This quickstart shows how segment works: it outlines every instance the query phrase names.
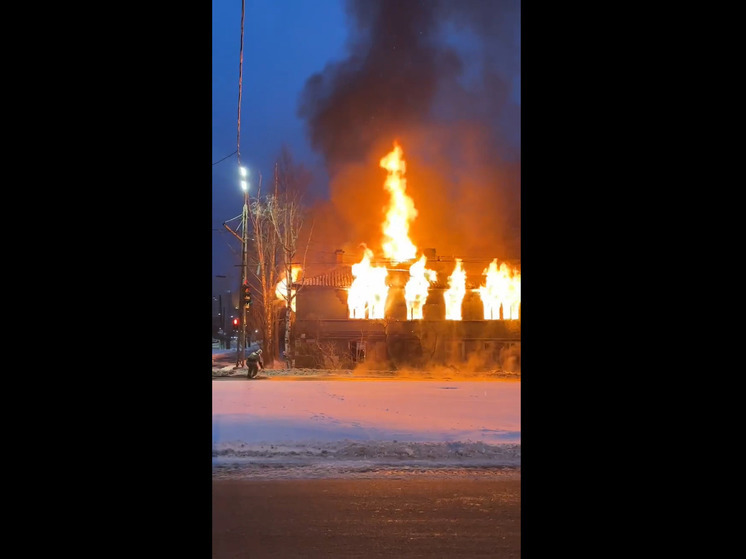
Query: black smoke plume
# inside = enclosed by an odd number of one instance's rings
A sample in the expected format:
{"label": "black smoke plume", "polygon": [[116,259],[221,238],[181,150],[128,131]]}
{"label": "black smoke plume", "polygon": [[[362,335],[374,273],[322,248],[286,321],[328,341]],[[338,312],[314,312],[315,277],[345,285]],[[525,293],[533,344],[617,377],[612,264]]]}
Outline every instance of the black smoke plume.
{"label": "black smoke plume", "polygon": [[410,236],[419,248],[433,247],[442,255],[520,258],[520,102],[516,93],[520,85],[520,1],[510,0],[348,0],[347,9],[350,23],[349,56],[342,61],[329,63],[321,72],[309,78],[302,94],[298,113],[306,122],[312,147],[323,156],[330,179],[330,203],[316,209],[326,222],[316,233],[316,242],[343,248],[365,242],[375,249],[381,238],[381,222],[388,199],[383,191],[384,171],[377,162],[392,149],[395,140],[402,145],[407,166],[407,190],[420,213],[410,228]]}

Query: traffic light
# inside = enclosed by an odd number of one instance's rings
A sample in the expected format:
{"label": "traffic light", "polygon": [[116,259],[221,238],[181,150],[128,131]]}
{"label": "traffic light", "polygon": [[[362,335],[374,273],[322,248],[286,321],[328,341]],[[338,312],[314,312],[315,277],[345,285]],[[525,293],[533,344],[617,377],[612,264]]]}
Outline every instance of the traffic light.
{"label": "traffic light", "polygon": [[249,283],[245,282],[241,288],[241,294],[243,302],[246,307],[251,307],[252,300]]}
{"label": "traffic light", "polygon": [[232,326],[234,331],[238,330],[240,325],[240,318],[236,317],[234,317],[232,321]]}

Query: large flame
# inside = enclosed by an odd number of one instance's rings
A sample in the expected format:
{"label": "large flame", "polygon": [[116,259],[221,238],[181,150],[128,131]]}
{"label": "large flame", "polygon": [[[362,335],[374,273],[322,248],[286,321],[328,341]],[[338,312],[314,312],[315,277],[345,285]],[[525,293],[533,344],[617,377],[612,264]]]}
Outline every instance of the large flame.
{"label": "large flame", "polygon": [[434,282],[437,278],[437,273],[433,270],[425,269],[426,259],[424,253],[419,260],[410,267],[410,278],[405,287],[405,297],[407,308],[407,316],[409,320],[423,319],[423,307],[428,296],[429,282]]}
{"label": "large flame", "polygon": [[[394,264],[414,260],[417,254],[417,248],[408,236],[410,223],[419,215],[411,197],[406,194],[405,165],[402,148],[395,141],[393,150],[380,159],[380,166],[388,171],[385,187],[390,194],[390,201],[382,228],[384,237],[382,243],[383,255]],[[389,271],[385,266],[377,267],[370,265],[374,253],[364,245],[364,253],[362,261],[352,266],[353,281],[348,293],[348,303],[349,317],[357,319],[384,319],[388,288],[385,281]],[[484,271],[485,283],[478,289],[483,304],[485,320],[508,320],[519,319],[521,298],[520,271],[503,263],[498,266],[496,257]],[[431,283],[437,281],[437,272],[426,268],[427,257],[423,254],[410,268],[410,277],[404,289],[408,320],[423,319],[424,304],[427,300]],[[461,258],[455,258],[455,267],[448,279],[449,288],[444,292],[445,316],[447,320],[462,320],[462,307],[466,291],[466,272],[463,267]],[[282,280],[278,286],[278,297],[285,299],[285,286]],[[296,271],[293,267],[293,281],[296,282]]]}
{"label": "large flame", "polygon": [[349,318],[366,319],[366,311],[369,319],[383,319],[385,315],[385,306],[388,293],[388,287],[385,280],[388,273],[386,267],[375,267],[370,264],[373,253],[369,248],[365,247],[363,259],[358,263],[351,266],[352,275],[355,277],[348,291]]}
{"label": "large flame", "polygon": [[412,198],[406,194],[406,180],[404,176],[406,169],[405,162],[402,158],[403,150],[396,142],[392,151],[380,160],[380,166],[387,169],[389,173],[385,182],[385,187],[389,192],[391,196],[390,202],[383,227],[384,239],[382,248],[384,255],[395,263],[415,259],[417,249],[408,236],[409,224],[417,215]]}
{"label": "large flame", "polygon": [[445,310],[445,318],[448,320],[462,320],[462,303],[466,290],[466,273],[462,267],[462,259],[456,258],[456,264],[453,273],[448,277],[449,289],[444,292]]}
{"label": "large flame", "polygon": [[[286,301],[287,299],[287,285],[284,271],[283,271],[281,280],[277,284],[275,293],[277,298]],[[302,269],[301,265],[291,265],[292,284],[297,281],[299,274]],[[296,289],[291,287],[291,309],[294,313],[296,310],[296,296],[295,298]]]}
{"label": "large flame", "polygon": [[503,262],[498,266],[495,258],[483,272],[486,276],[486,283],[478,289],[484,306],[484,316],[485,320],[508,319],[519,319],[519,308],[521,299],[520,274],[518,270],[510,268]]}

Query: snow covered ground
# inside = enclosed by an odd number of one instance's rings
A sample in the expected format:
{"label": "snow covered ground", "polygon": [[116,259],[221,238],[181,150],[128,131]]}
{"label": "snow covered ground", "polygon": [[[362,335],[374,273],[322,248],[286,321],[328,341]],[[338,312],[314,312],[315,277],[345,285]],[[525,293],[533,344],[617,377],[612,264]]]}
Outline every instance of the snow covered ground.
{"label": "snow covered ground", "polygon": [[520,472],[520,380],[392,379],[267,376],[257,379],[234,378],[214,379],[212,385],[213,478],[250,478],[361,477],[392,475],[400,472],[449,473],[468,471],[481,475],[497,475]]}

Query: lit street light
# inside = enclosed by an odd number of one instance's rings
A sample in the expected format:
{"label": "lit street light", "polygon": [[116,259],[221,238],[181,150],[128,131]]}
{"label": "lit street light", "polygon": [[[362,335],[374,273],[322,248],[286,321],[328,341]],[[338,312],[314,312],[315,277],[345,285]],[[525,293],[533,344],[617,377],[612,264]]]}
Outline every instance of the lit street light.
{"label": "lit street light", "polygon": [[241,166],[240,165],[239,170],[242,178],[241,183],[242,190],[247,194],[248,194],[249,186],[248,180],[243,180],[243,179],[248,177],[248,171],[245,167]]}

